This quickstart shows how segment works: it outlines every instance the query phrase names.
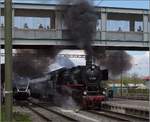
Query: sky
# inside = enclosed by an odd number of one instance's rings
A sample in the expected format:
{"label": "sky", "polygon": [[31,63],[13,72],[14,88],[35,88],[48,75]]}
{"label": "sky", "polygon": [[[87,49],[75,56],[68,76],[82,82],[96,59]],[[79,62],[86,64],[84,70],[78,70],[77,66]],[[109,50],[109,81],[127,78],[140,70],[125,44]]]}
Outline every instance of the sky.
{"label": "sky", "polygon": [[[129,73],[133,74],[131,73],[136,73],[141,76],[145,76],[149,75],[149,52],[143,51],[128,51],[128,53],[133,57],[132,64],[133,62],[133,67],[129,72]],[[100,6],[115,7],[132,8],[149,9],[150,7],[150,0],[92,0],[94,1],[94,5],[96,6]],[[13,0],[13,2],[26,3],[32,3],[45,4],[58,3],[60,3],[58,2],[62,0]],[[84,63],[84,59],[83,62],[81,58],[81,60],[78,60],[74,59],[73,61],[76,63],[81,64],[79,63]],[[127,23],[126,24],[122,24],[120,25],[125,26],[129,24]],[[124,27],[126,31],[127,30],[129,29]],[[0,1],[4,1],[2,0],[0,0]],[[115,22],[114,24],[116,25]]]}
{"label": "sky", "polygon": [[[148,9],[149,7],[149,0],[94,0],[97,1],[97,2],[95,2],[96,4],[100,6],[100,5],[103,6],[117,7],[132,8],[137,8]],[[101,2],[98,1],[103,1]]]}
{"label": "sky", "polygon": [[[148,9],[149,7],[149,0],[90,0],[97,6],[104,6],[115,7],[119,7],[134,8],[141,8],[146,9],[144,8]],[[59,3],[60,1],[64,1],[62,0],[13,0],[13,2],[26,3],[31,3],[46,4],[50,4]],[[0,0],[0,1],[4,1],[5,0]]]}
{"label": "sky", "polygon": [[150,68],[150,63],[149,59],[150,61],[149,52],[147,51],[128,51],[128,52],[132,57],[132,66],[133,64],[132,68],[128,73],[132,74],[136,73],[134,74],[138,74],[138,75],[143,77],[144,76],[148,76],[150,71],[149,72]]}

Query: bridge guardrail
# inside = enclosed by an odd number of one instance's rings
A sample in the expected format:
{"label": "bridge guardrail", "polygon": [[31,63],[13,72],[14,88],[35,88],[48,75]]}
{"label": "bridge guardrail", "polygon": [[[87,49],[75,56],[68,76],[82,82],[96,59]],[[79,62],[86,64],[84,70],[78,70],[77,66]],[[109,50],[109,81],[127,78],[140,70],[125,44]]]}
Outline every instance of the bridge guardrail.
{"label": "bridge guardrail", "polygon": [[144,40],[143,35],[145,33],[141,32],[121,32],[107,31],[106,34],[106,40],[113,40],[128,41],[143,41]]}
{"label": "bridge guardrail", "polygon": [[[44,29],[18,29],[14,28],[13,31],[13,38],[22,39],[33,39],[31,40],[38,39],[68,39],[67,32],[68,34],[68,30],[60,30],[52,29],[48,30]],[[127,41],[143,41],[144,39],[144,34],[148,34],[150,33],[140,32],[126,32],[110,31],[105,31],[106,34],[105,39],[106,40],[110,40],[114,41],[112,40]],[[94,39],[98,41],[98,40],[102,40],[102,31],[97,31],[95,34],[95,35]],[[2,28],[0,28],[1,36],[0,38],[4,38],[4,29]]]}

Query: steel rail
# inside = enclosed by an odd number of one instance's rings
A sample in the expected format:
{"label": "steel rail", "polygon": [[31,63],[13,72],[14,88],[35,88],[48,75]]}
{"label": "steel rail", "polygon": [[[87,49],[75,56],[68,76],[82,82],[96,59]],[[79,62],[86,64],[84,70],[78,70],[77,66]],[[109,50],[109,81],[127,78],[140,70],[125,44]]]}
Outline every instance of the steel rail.
{"label": "steel rail", "polygon": [[[149,120],[149,118],[141,117],[134,115],[120,113],[112,111],[101,109],[101,111],[92,110],[86,111],[94,114],[95,114],[104,116],[109,117],[113,119],[116,119],[122,121],[126,121],[130,122],[131,120],[131,119],[135,119],[148,122]],[[130,120],[129,118],[130,117]]]}
{"label": "steel rail", "polygon": [[69,115],[62,114],[62,113],[54,110],[46,107],[37,103],[33,102],[29,100],[28,102],[29,102],[44,109],[55,114],[60,116],[70,121],[77,122],[79,122],[79,120],[74,119],[70,117],[69,116]]}
{"label": "steel rail", "polygon": [[126,113],[127,114],[121,113],[116,112],[103,109],[101,109],[105,112],[111,113],[114,114],[118,114],[119,116],[123,116],[130,117],[134,119],[134,118],[139,120],[148,121],[149,121],[149,118],[147,117],[148,118],[144,117],[140,116],[142,117],[135,115],[128,114]]}
{"label": "steel rail", "polygon": [[28,109],[32,111],[39,116],[48,122],[52,122],[52,119],[49,118],[44,115],[40,112],[36,110],[29,106],[26,106]]}
{"label": "steel rail", "polygon": [[115,116],[109,113],[101,111],[89,110],[87,111],[85,111],[93,114],[94,114],[103,116],[111,118],[116,120],[120,121],[124,122],[122,121],[126,122],[130,122],[130,120],[123,118],[122,118],[119,116]]}

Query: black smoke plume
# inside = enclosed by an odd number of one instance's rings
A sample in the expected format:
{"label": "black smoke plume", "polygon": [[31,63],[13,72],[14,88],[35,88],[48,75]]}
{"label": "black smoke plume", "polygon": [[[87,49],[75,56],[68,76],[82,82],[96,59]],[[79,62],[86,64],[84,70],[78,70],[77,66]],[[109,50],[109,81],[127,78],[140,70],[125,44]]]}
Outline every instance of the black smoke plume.
{"label": "black smoke plume", "polygon": [[106,50],[105,55],[102,56],[104,57],[99,57],[98,61],[100,65],[101,65],[107,68],[111,74],[112,76],[116,76],[129,70],[132,68],[132,58],[127,52],[123,51],[107,51]]}
{"label": "black smoke plume", "polygon": [[86,0],[70,0],[70,5],[66,7],[66,11],[64,17],[65,15],[65,24],[67,27],[68,31],[68,35],[69,37],[72,41],[74,43],[80,48],[85,49],[86,53],[90,55],[92,55],[92,52],[91,43],[93,40],[93,36],[96,30],[96,17],[93,6]]}
{"label": "black smoke plume", "polygon": [[[130,55],[129,55],[124,51],[105,51],[105,49],[103,48],[99,48],[98,50],[94,50],[93,52],[91,44],[92,43],[94,34],[96,30],[96,23],[97,19],[96,15],[94,11],[94,8],[91,3],[87,0],[63,0],[64,5],[65,4],[66,4],[70,5],[66,7],[65,18],[65,25],[67,26],[68,30],[68,35],[73,42],[74,43],[79,47],[85,50],[86,54],[90,57],[92,56],[97,57],[101,65],[107,68],[111,74],[115,76],[127,71],[132,67],[131,59],[132,59]],[[86,59],[89,60],[89,59],[90,58]],[[101,55],[100,57],[98,56]]]}
{"label": "black smoke plume", "polygon": [[28,77],[32,78],[37,76],[41,76],[44,75],[45,72],[47,72],[49,64],[51,64],[54,60],[56,53],[57,55],[58,49],[57,51],[55,47],[51,47],[53,48],[41,49],[18,49],[17,48],[16,53],[13,58],[13,67],[14,73],[20,76],[21,77]]}

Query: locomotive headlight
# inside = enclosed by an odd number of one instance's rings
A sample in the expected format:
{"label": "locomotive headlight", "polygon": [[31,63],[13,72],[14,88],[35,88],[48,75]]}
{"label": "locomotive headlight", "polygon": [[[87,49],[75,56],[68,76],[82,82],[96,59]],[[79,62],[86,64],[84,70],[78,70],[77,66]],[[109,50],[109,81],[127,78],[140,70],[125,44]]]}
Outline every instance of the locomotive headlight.
{"label": "locomotive headlight", "polygon": [[93,69],[96,67],[93,65],[92,68]]}
{"label": "locomotive headlight", "polygon": [[106,92],[105,91],[102,92],[105,96]]}
{"label": "locomotive headlight", "polygon": [[85,95],[87,95],[87,92],[85,91],[82,93]]}
{"label": "locomotive headlight", "polygon": [[19,92],[20,91],[17,87],[17,92]]}
{"label": "locomotive headlight", "polygon": [[29,89],[27,91],[30,95],[30,89]]}
{"label": "locomotive headlight", "polygon": [[29,88],[28,91],[29,97],[31,94],[31,92]]}

